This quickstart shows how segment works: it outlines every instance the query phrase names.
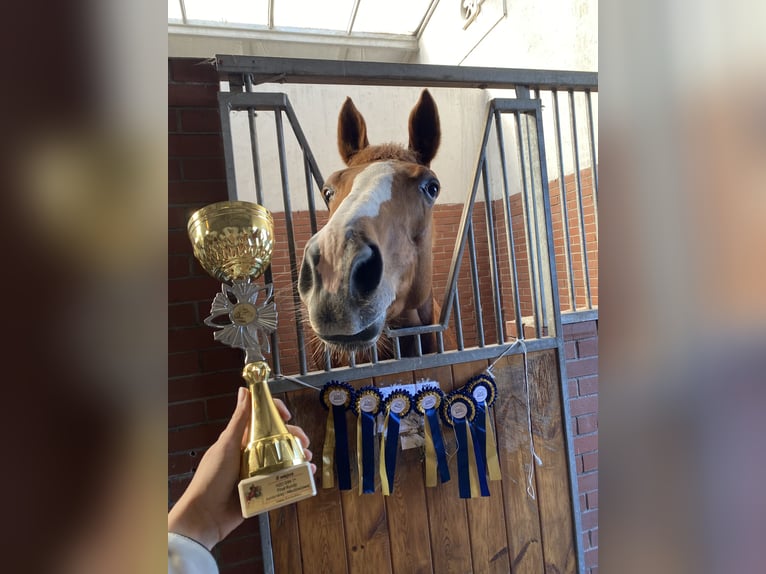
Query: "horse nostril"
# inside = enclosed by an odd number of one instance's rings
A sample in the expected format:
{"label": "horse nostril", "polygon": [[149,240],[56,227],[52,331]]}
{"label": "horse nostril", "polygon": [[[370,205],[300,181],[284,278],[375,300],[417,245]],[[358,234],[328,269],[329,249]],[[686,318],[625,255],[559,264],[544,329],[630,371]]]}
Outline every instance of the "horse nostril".
{"label": "horse nostril", "polygon": [[383,271],[383,263],[379,248],[375,244],[368,243],[359,255],[358,254],[353,264],[350,285],[353,294],[363,298],[369,296],[378,286],[381,280]]}
{"label": "horse nostril", "polygon": [[306,297],[310,292],[314,283],[314,277],[315,271],[320,259],[320,249],[317,241],[310,241],[305,250],[303,260],[299,274],[298,285],[299,294]]}

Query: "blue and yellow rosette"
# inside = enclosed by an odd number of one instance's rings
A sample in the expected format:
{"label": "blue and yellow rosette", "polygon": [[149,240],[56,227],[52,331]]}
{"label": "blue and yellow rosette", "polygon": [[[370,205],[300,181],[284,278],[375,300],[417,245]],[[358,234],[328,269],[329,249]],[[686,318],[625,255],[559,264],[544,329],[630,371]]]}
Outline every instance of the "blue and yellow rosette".
{"label": "blue and yellow rosette", "polygon": [[489,496],[489,490],[485,473],[478,471],[484,464],[480,454],[476,452],[476,446],[470,423],[474,418],[476,413],[476,406],[472,398],[458,391],[453,391],[444,397],[441,407],[440,412],[445,423],[454,429],[457,441],[458,483],[460,498],[475,498],[481,496]]}
{"label": "blue and yellow rosette", "polygon": [[488,408],[492,406],[496,399],[497,393],[497,385],[491,375],[484,373],[473,378],[461,389],[463,393],[473,398],[476,405],[476,414],[473,424],[476,434],[476,440],[478,444],[478,448],[486,464],[486,471],[491,481],[501,480],[501,473],[491,417],[488,412]]}
{"label": "blue and yellow rosette", "polygon": [[400,423],[401,419],[408,414],[412,406],[412,397],[406,390],[398,389],[391,392],[384,402],[384,411],[385,415],[381,440],[379,470],[381,481],[381,488],[383,495],[387,496],[393,492]]}
{"label": "blue and yellow rosette", "polygon": [[372,386],[361,387],[356,391],[352,409],[357,416],[357,457],[358,473],[361,478],[359,484],[360,494],[375,493],[375,445],[374,441],[375,433],[375,417],[381,412],[383,405],[383,396],[377,388]]}
{"label": "blue and yellow rosette", "polygon": [[414,410],[424,416],[425,454],[425,483],[427,487],[437,487],[437,473],[440,482],[448,482],[450,478],[445,448],[439,422],[439,409],[443,400],[444,394],[438,387],[426,387],[417,393],[414,398]]}
{"label": "blue and yellow rosette", "polygon": [[348,436],[345,411],[352,406],[354,398],[354,389],[349,384],[338,381],[329,381],[323,387],[320,393],[320,400],[322,404],[328,411],[322,458],[322,488],[330,488],[334,487],[334,469],[337,474],[339,490],[351,490]]}

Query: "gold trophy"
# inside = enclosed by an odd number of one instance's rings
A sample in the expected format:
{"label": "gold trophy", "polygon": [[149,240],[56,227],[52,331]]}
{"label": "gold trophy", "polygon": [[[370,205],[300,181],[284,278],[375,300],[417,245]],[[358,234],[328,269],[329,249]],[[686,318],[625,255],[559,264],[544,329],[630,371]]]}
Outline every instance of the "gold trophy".
{"label": "gold trophy", "polygon": [[270,264],[273,248],[273,221],[271,213],[261,205],[242,201],[227,201],[211,204],[197,211],[190,217],[187,227],[196,259],[209,274],[222,282],[222,291],[214,298],[210,313],[204,324],[218,329],[214,334],[214,340],[245,350],[245,366],[242,373],[251,394],[251,419],[248,443],[242,454],[240,480],[238,487],[242,513],[245,518],[316,495],[314,477],[299,440],[288,431],[273,402],[268,383],[270,370],[262,351],[269,352],[269,334],[276,330],[277,320],[276,306],[272,299],[273,284],[259,286],[254,283]]}

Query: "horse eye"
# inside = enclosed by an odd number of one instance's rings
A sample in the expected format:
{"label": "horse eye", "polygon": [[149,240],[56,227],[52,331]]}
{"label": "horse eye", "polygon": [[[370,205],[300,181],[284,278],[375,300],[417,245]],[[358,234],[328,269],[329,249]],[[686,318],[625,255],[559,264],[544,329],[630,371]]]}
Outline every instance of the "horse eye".
{"label": "horse eye", "polygon": [[426,194],[433,201],[438,195],[440,190],[440,186],[439,182],[435,179],[431,179],[421,184],[420,188],[422,192]]}
{"label": "horse eye", "polygon": [[325,202],[329,204],[330,200],[331,200],[335,193],[335,190],[329,187],[324,187],[321,192]]}

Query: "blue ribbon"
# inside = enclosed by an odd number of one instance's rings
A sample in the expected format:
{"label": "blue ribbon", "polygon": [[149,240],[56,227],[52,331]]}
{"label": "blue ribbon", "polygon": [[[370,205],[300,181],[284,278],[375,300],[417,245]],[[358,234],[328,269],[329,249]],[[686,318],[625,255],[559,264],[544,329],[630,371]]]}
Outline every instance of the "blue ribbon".
{"label": "blue ribbon", "polygon": [[399,435],[400,421],[400,417],[396,414],[390,411],[389,416],[385,447],[385,458],[386,474],[390,492],[393,492],[397,450],[397,444]]}
{"label": "blue ribbon", "polygon": [[438,417],[438,412],[435,408],[426,410],[426,416],[429,422],[432,439],[437,458],[437,465],[440,481],[442,483],[450,480],[450,476],[448,466],[444,444],[440,429]]}
{"label": "blue ribbon", "polygon": [[466,428],[467,430],[467,423],[465,419],[454,419],[454,427],[458,442],[457,459],[459,490],[459,498],[471,498],[471,494],[469,468],[470,469],[468,451],[469,447],[468,442]]}
{"label": "blue ribbon", "polygon": [[362,478],[363,486],[363,493],[375,493],[375,484],[374,475],[375,471],[374,454],[374,442],[375,416],[368,412],[361,412],[362,438],[362,460],[363,474]]}
{"label": "blue ribbon", "polygon": [[484,451],[486,440],[486,431],[484,421],[485,410],[479,405],[477,415],[477,419],[481,418],[481,422],[476,424],[474,430],[474,425],[471,425],[473,442],[476,459],[477,473],[479,481],[481,496],[490,496],[487,478],[487,473],[485,461]]}
{"label": "blue ribbon", "polygon": [[338,480],[340,490],[351,490],[351,481],[348,448],[348,437],[345,412],[347,408],[343,405],[333,405],[333,420],[335,431],[335,461]]}

